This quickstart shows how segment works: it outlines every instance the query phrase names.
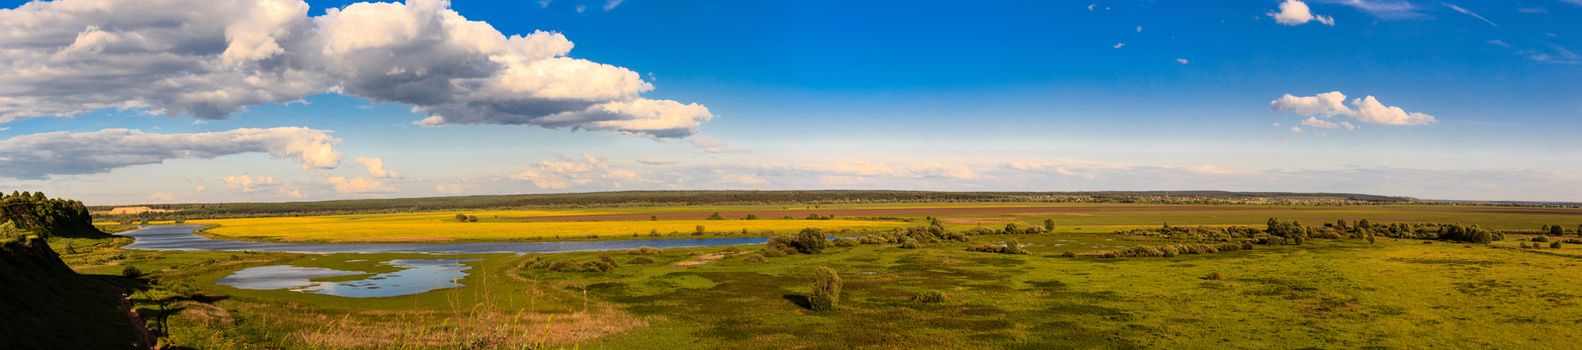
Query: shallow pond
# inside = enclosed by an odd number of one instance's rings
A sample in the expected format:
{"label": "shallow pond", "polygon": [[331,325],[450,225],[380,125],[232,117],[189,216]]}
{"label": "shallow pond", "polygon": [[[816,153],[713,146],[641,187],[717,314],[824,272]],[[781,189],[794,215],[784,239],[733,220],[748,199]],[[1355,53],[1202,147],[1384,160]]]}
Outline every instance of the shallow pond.
{"label": "shallow pond", "polygon": [[383,263],[402,269],[398,271],[375,274],[366,278],[346,281],[315,281],[315,279],[369,274],[365,272],[282,265],[251,267],[237,271],[215,283],[242,289],[265,290],[282,290],[349,297],[385,297],[417,294],[439,289],[458,287],[462,286],[461,281],[471,267],[462,262],[479,259],[401,259]]}
{"label": "shallow pond", "polygon": [[118,234],[122,236],[133,237],[135,242],[125,247],[130,249],[161,250],[246,251],[320,254],[333,253],[423,253],[446,254],[507,253],[542,253],[625,250],[641,247],[666,248],[699,247],[762,244],[768,240],[763,237],[734,237],[683,239],[656,239],[588,241],[443,243],[280,243],[213,239],[194,233],[201,226],[187,225],[149,226]]}

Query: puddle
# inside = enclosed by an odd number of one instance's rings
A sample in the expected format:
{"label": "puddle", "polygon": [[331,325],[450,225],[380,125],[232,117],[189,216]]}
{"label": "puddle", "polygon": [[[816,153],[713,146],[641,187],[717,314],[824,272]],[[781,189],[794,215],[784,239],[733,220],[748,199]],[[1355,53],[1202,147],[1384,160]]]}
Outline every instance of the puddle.
{"label": "puddle", "polygon": [[371,297],[385,297],[417,294],[439,289],[463,286],[459,281],[468,275],[465,271],[472,267],[462,263],[479,259],[401,259],[383,263],[403,269],[398,271],[376,274],[362,279],[347,281],[313,281],[311,279],[369,274],[365,272],[282,265],[254,267],[243,269],[217,281],[217,284],[243,289],[262,290],[279,290],[360,298]]}

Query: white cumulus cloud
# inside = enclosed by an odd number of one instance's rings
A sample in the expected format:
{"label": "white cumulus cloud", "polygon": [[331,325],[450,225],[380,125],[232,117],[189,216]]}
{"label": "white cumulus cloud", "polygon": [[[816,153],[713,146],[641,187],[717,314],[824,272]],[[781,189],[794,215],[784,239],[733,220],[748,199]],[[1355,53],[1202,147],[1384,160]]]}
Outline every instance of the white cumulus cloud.
{"label": "white cumulus cloud", "polygon": [[301,0],[214,0],[197,7],[188,1],[65,0],[27,3],[15,9],[0,10],[0,90],[0,122],[42,116],[68,117],[100,109],[131,109],[166,115],[221,119],[255,104],[295,102],[309,95],[334,92],[381,102],[405,103],[426,116],[415,123],[424,126],[451,124],[504,124],[606,131],[660,138],[688,137],[713,116],[704,105],[640,97],[654,87],[630,69],[568,56],[574,44],[559,33],[538,31],[522,35],[505,35],[486,22],[466,20],[442,0],[411,0],[404,3],[356,3],[309,17],[309,6]]}
{"label": "white cumulus cloud", "polygon": [[1268,13],[1267,15],[1273,18],[1277,23],[1290,26],[1300,25],[1310,22],[1315,22],[1331,26],[1335,25],[1332,17],[1314,14],[1308,5],[1302,1],[1298,0],[1286,0],[1278,5],[1278,11]]}
{"label": "white cumulus cloud", "polygon": [[1402,126],[1424,125],[1436,122],[1437,118],[1431,115],[1417,112],[1408,112],[1399,107],[1383,105],[1373,95],[1351,99],[1348,106],[1345,94],[1338,91],[1332,91],[1311,96],[1296,96],[1288,94],[1270,102],[1271,108],[1275,110],[1310,117],[1304,121],[1304,125],[1326,128],[1344,127],[1348,129],[1355,129],[1355,124],[1349,127],[1344,124],[1329,125],[1330,121],[1320,120],[1311,117],[1316,116],[1346,116],[1365,123]]}
{"label": "white cumulus cloud", "polygon": [[642,181],[635,172],[613,166],[602,158],[585,154],[581,158],[559,157],[558,159],[541,161],[532,169],[512,175],[510,179],[531,182],[535,188],[555,190],[599,184],[618,189],[624,183]]}
{"label": "white cumulus cloud", "polygon": [[365,168],[371,176],[378,178],[388,178],[399,177],[398,173],[385,168],[384,163],[381,158],[373,157],[357,157],[353,161]]}

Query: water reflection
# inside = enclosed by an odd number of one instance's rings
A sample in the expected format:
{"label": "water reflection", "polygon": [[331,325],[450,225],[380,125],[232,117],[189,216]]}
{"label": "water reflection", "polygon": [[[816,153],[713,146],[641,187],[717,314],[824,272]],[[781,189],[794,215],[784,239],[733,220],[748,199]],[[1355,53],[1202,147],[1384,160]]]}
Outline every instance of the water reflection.
{"label": "water reflection", "polygon": [[242,289],[273,290],[283,289],[300,292],[351,297],[387,297],[422,293],[438,289],[458,287],[463,285],[459,282],[468,275],[465,271],[472,268],[462,262],[479,259],[400,259],[383,263],[403,269],[398,271],[378,274],[362,279],[347,281],[311,281],[318,278],[349,276],[368,274],[364,272],[280,265],[253,267],[240,270],[227,277],[220,279],[215,283]]}

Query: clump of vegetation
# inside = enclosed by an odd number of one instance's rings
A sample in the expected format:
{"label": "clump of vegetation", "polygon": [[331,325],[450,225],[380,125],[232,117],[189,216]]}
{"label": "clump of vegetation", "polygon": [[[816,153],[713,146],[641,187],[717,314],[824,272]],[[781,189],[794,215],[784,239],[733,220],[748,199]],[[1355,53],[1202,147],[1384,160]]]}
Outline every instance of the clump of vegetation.
{"label": "clump of vegetation", "polygon": [[776,248],[770,247],[762,250],[762,256],[773,258],[783,257],[787,255],[783,250]]}
{"label": "clump of vegetation", "polygon": [[833,245],[837,247],[850,247],[858,245],[860,242],[856,239],[842,237],[844,238],[838,238],[833,241]]}
{"label": "clump of vegetation", "polygon": [[132,265],[126,265],[121,272],[121,276],[129,278],[140,278],[143,274],[140,269]]}
{"label": "clump of vegetation", "polygon": [[86,206],[77,200],[57,199],[50,199],[41,192],[14,192],[10,195],[0,194],[0,223],[9,223],[12,228],[24,232],[29,232],[42,238],[46,238],[68,234],[100,236],[102,232],[92,224],[93,220]]}
{"label": "clump of vegetation", "polygon": [[752,254],[747,256],[743,259],[745,262],[756,263],[762,263],[767,261],[767,259],[764,255],[758,254]]}
{"label": "clump of vegetation", "polygon": [[993,253],[1006,254],[1027,254],[1027,251],[1022,248],[1018,240],[1012,239],[1013,240],[1008,240],[1002,245],[986,244],[967,248],[968,251]]}
{"label": "clump of vegetation", "polygon": [[917,294],[912,297],[912,302],[923,304],[933,304],[942,303],[947,300],[945,293],[937,290],[927,290]]}
{"label": "clump of vegetation", "polygon": [[1549,242],[1549,240],[1547,236],[1539,235],[1534,237],[1530,240],[1533,242]]}
{"label": "clump of vegetation", "polygon": [[1563,247],[1563,243],[1559,241],[1555,241],[1550,244],[1550,248],[1557,249],[1559,249]]}
{"label": "clump of vegetation", "polygon": [[827,267],[819,267],[814,270],[812,285],[812,292],[808,299],[810,308],[815,311],[828,311],[834,309],[839,300],[843,283],[841,279],[836,271]]}
{"label": "clump of vegetation", "polygon": [[1140,246],[1103,253],[1099,256],[1106,258],[1129,257],[1171,257],[1189,254],[1212,254],[1227,251],[1244,250],[1252,245],[1241,243],[1224,243],[1216,245],[1200,244],[1184,244],[1153,246]]}
{"label": "clump of vegetation", "polygon": [[630,264],[650,264],[656,262],[654,258],[647,256],[637,256],[630,259],[625,263]]}
{"label": "clump of vegetation", "polygon": [[719,212],[715,212],[710,215],[710,216],[705,219],[708,220],[724,220],[724,217],[721,216]]}
{"label": "clump of vegetation", "polygon": [[1212,272],[1202,277],[1202,279],[1207,280],[1212,280],[1217,281],[1226,279],[1225,275],[1221,273],[1216,271],[1217,272]]}
{"label": "clump of vegetation", "polygon": [[1077,256],[1078,255],[1074,252],[1070,251],[1066,251],[1060,254],[1061,257],[1069,258],[1073,258]]}
{"label": "clump of vegetation", "polygon": [[640,247],[634,249],[628,250],[626,253],[630,255],[655,255],[663,253],[660,249],[649,247]]}
{"label": "clump of vegetation", "polygon": [[825,247],[829,244],[824,234],[819,229],[813,228],[806,228],[794,235],[783,235],[771,237],[766,244],[771,250],[778,250],[788,253],[794,252],[806,254],[817,254],[822,252]]}
{"label": "clump of vegetation", "polygon": [[611,257],[606,255],[592,260],[580,261],[564,260],[550,261],[540,259],[529,265],[530,268],[543,269],[559,272],[586,273],[604,273],[616,269],[620,265]]}
{"label": "clump of vegetation", "polygon": [[866,245],[872,245],[883,244],[887,242],[883,237],[868,235],[869,236],[864,236],[859,239],[859,243]]}
{"label": "clump of vegetation", "polygon": [[917,240],[910,237],[906,237],[901,243],[899,247],[903,249],[916,249],[920,247],[921,243]]}

